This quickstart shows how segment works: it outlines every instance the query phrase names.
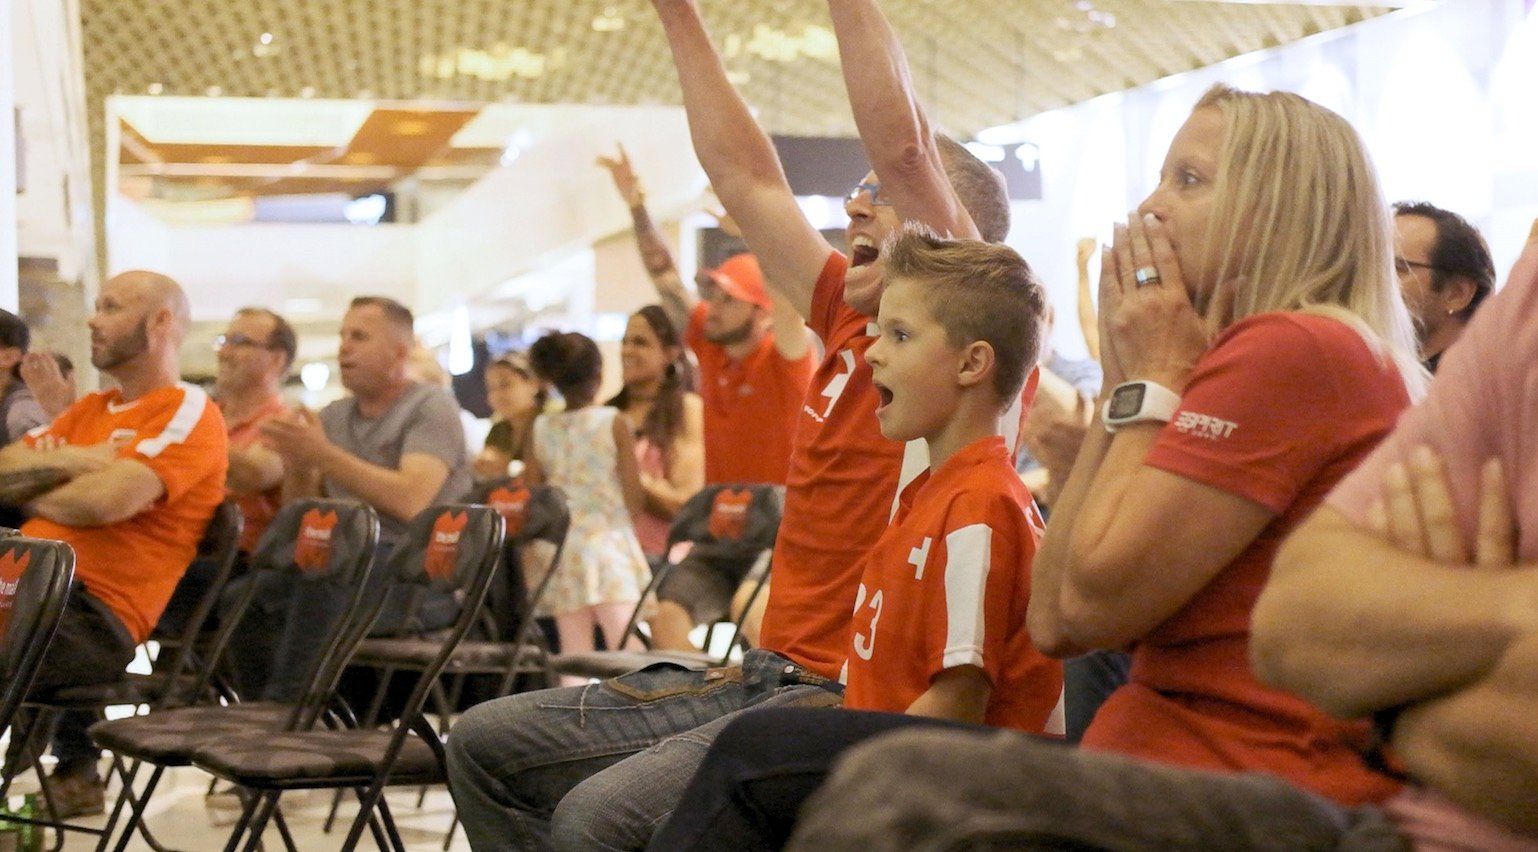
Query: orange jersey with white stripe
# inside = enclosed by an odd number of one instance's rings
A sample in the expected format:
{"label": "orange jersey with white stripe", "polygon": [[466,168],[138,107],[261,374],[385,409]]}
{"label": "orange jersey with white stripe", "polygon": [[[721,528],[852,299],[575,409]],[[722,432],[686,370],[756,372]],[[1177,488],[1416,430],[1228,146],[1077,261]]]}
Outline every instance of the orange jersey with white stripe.
{"label": "orange jersey with white stripe", "polygon": [[116,613],[136,641],[146,640],[192,557],[206,525],[223,498],[228,456],[225,425],[219,411],[202,389],[186,383],[155,389],[126,404],[117,389],[90,394],[75,403],[48,426],[31,431],[25,439],[31,446],[43,435],[61,438],[71,445],[114,444],[119,459],[132,459],[149,467],[161,481],[166,492],[146,510],[124,521],[100,527],[65,526],[40,517],[29,520],[21,529],[25,535],[64,541],[72,546],[77,556],[77,576],[87,589]]}
{"label": "orange jersey with white stripe", "polygon": [[1036,651],[1025,626],[1032,565],[1043,524],[1033,501],[1014,470],[1003,437],[993,436],[969,444],[933,472],[922,475],[903,490],[897,516],[862,562],[846,676],[845,708],[902,713],[928,690],[934,678],[946,669],[969,665],[983,670],[992,685],[984,723],[1042,734],[1062,689],[1062,665]]}

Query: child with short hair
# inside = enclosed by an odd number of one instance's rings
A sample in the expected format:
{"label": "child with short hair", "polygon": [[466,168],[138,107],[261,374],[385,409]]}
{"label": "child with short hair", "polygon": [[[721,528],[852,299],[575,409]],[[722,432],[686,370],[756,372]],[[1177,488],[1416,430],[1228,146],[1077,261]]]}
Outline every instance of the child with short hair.
{"label": "child with short hair", "polygon": [[1043,291],[1021,256],[1004,245],[942,239],[913,223],[882,249],[887,281],[878,312],[879,337],[865,352],[881,402],[876,412],[883,436],[898,441],[925,440],[932,466],[901,491],[893,521],[862,560],[841,711],[784,707],[745,711],[719,733],[669,821],[652,838],[650,849],[779,848],[788,840],[800,807],[847,746],[894,729],[963,722],[1046,733],[1062,693],[1062,665],[1036,651],[1025,626],[1031,571],[1043,524],[1000,433],[1000,417],[1034,374],[1045,308]]}
{"label": "child with short hair", "polygon": [[888,282],[878,312],[879,337],[866,354],[881,401],[876,413],[884,436],[897,441],[925,439],[932,465],[901,492],[893,521],[866,556],[855,608],[844,704],[845,708],[899,712],[1043,732],[1060,698],[1062,666],[1035,650],[1025,626],[1031,566],[1043,525],[1029,492],[1018,477],[1000,430],[1000,417],[1034,372],[1044,314],[1044,294],[1025,261],[1009,247],[975,241],[943,240],[917,225],[909,225],[885,251]]}

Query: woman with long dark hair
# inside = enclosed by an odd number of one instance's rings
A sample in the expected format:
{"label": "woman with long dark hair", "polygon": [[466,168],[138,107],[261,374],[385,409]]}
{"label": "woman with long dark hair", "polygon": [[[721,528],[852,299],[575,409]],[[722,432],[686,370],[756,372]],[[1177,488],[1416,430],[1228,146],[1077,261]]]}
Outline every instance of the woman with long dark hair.
{"label": "woman with long dark hair", "polygon": [[620,409],[636,427],[635,446],[644,493],[643,512],[636,517],[636,530],[644,551],[654,560],[663,554],[669,523],[680,507],[704,485],[703,403],[693,390],[693,370],[685,357],[680,335],[660,306],[648,304],[630,317],[621,346],[622,390],[605,404]]}

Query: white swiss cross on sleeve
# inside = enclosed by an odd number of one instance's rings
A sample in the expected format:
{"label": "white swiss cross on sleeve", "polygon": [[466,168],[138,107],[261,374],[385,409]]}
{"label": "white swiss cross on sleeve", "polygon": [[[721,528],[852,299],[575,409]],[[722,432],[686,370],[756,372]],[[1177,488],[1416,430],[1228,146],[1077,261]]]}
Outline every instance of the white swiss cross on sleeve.
{"label": "white swiss cross on sleeve", "polygon": [[915,569],[915,580],[922,580],[925,566],[927,562],[932,541],[932,537],[925,537],[920,545],[911,549],[909,554],[908,561]]}

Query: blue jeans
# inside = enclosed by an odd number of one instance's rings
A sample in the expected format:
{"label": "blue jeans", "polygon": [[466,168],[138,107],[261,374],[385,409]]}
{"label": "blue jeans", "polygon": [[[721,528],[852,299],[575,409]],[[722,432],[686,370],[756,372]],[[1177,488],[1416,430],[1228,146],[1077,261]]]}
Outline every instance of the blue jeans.
{"label": "blue jeans", "polygon": [[771,651],[751,650],[740,667],[694,671],[662,663],[599,684],[539,691],[502,698],[473,707],[454,726],[447,745],[450,788],[472,847],[477,850],[544,849],[643,849],[656,829],[671,813],[716,733],[740,712],[773,706],[830,706],[838,703],[841,687]]}
{"label": "blue jeans", "polygon": [[1411,848],[1380,809],[1369,806],[1348,808],[1296,788],[1278,778],[1260,773],[1218,774],[1144,762],[1113,754],[1081,751],[1007,732],[980,733],[932,730],[905,730],[879,737],[850,749],[827,781],[803,809],[788,849],[945,850],[989,849],[1054,850],[1070,849],[1283,852],[1326,850],[1337,852],[1407,852]]}

